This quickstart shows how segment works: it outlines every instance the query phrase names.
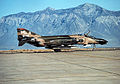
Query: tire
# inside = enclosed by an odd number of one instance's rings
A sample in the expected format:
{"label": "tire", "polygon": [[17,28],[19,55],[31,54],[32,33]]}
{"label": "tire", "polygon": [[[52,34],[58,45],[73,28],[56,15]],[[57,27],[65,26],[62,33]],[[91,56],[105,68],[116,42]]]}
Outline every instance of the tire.
{"label": "tire", "polygon": [[54,49],[54,52],[61,52],[61,49]]}

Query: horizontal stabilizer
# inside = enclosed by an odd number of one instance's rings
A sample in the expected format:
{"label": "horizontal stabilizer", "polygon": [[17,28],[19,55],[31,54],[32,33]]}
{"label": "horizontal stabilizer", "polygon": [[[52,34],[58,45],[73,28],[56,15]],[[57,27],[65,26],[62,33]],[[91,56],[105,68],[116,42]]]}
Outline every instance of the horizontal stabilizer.
{"label": "horizontal stabilizer", "polygon": [[19,41],[18,47],[19,46],[21,46],[25,44],[27,42],[25,41]]}

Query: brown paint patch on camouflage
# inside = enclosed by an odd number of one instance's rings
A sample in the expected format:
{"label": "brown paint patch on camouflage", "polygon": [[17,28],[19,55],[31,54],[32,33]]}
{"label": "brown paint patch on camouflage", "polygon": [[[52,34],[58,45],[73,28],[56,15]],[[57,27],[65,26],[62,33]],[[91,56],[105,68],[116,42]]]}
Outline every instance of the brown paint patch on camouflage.
{"label": "brown paint patch on camouflage", "polygon": [[17,30],[25,30],[27,29],[21,28],[17,28]]}

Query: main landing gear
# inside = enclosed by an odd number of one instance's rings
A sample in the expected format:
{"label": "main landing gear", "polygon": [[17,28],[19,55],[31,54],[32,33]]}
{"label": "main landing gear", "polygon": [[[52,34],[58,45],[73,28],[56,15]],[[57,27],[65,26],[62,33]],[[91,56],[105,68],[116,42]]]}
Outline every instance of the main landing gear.
{"label": "main landing gear", "polygon": [[54,49],[54,52],[61,52],[61,49]]}

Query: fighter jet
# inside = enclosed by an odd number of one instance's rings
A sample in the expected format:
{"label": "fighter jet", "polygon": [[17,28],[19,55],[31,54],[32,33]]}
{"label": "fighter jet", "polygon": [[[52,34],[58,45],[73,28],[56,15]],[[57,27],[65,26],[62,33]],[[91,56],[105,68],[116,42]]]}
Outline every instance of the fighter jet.
{"label": "fighter jet", "polygon": [[29,30],[22,28],[17,28],[18,39],[19,43],[18,46],[21,46],[25,44],[26,43],[28,43],[37,47],[43,47],[47,48],[52,49],[57,52],[60,51],[62,51],[60,50],[66,48],[70,48],[72,47],[76,44],[85,46],[91,44],[93,44],[94,45],[93,49],[94,51],[95,45],[95,44],[100,44],[102,45],[107,44],[108,41],[103,39],[92,37],[94,36],[91,36],[87,35],[91,32],[90,31],[87,33],[83,35],[82,34],[68,35],[63,35],[47,36],[41,36],[33,32],[30,32]]}

